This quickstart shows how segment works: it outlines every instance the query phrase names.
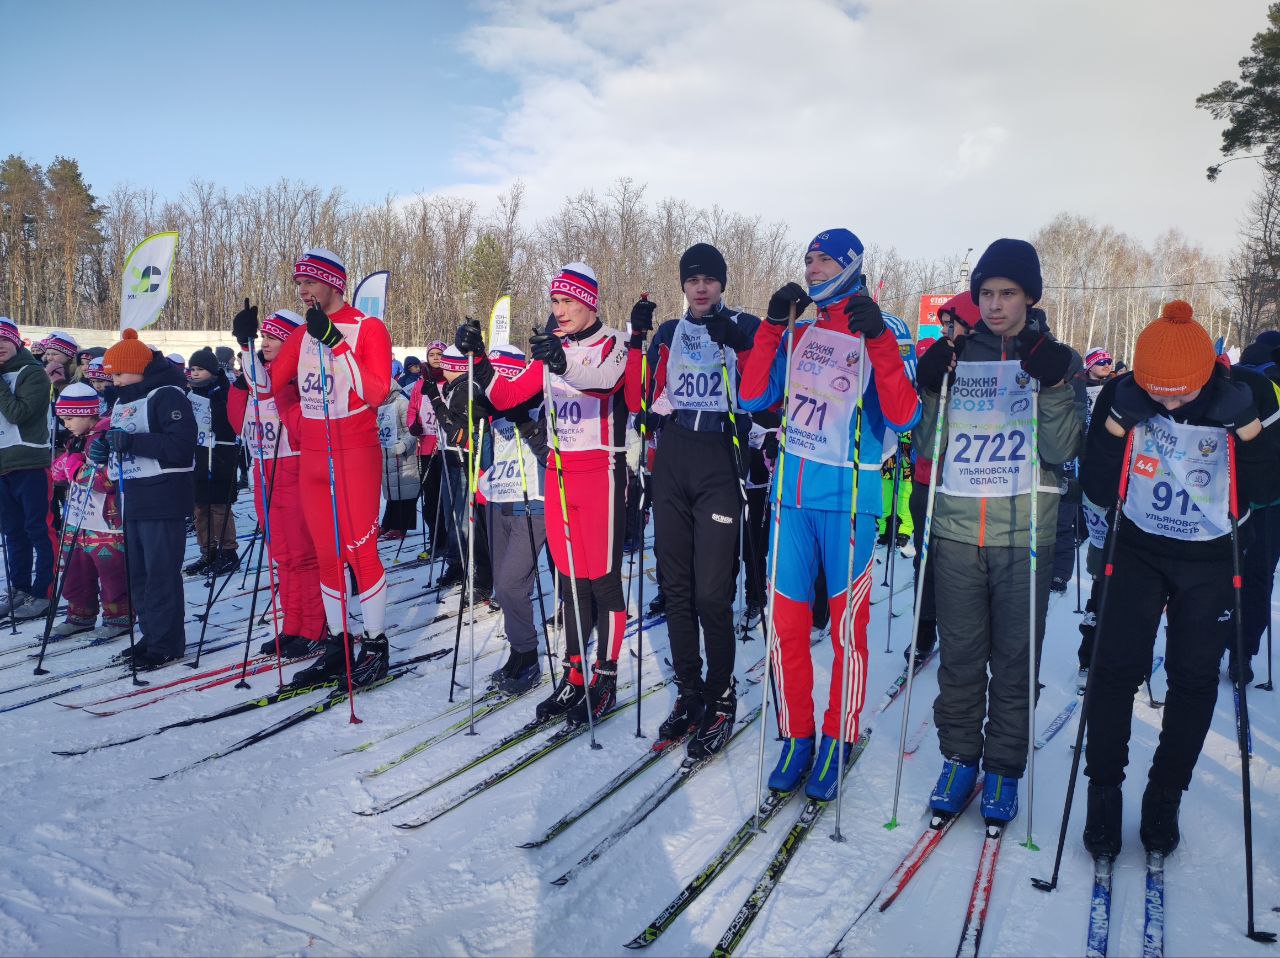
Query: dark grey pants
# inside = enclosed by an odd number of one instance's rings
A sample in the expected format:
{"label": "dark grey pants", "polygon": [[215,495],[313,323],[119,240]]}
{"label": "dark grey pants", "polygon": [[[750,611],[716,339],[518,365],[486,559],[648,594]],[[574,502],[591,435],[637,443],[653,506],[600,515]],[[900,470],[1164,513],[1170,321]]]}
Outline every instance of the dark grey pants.
{"label": "dark grey pants", "polygon": [[532,515],[533,550],[530,546],[529,522],[525,515],[503,515],[501,504],[489,506],[492,539],[494,597],[502,609],[507,638],[515,652],[535,651],[538,646],[538,634],[533,613],[536,596],[531,601],[530,594],[535,588],[535,553],[541,553],[546,539],[544,515]]}
{"label": "dark grey pants", "polygon": [[184,622],[185,615],[182,570],[186,534],[184,518],[129,520],[126,524],[126,551],[129,574],[130,596],[140,629],[140,645],[152,655],[180,656],[185,652],[186,640]]}
{"label": "dark grey pants", "polygon": [[[1026,548],[976,546],[936,537],[931,545],[940,648],[939,693],[933,708],[943,757],[981,763],[986,771],[1019,779],[1026,766],[1027,739],[1029,600],[1030,575],[1029,554]],[[1038,669],[1048,603],[1051,564],[1042,558],[1052,556],[1052,538],[1042,535],[1037,572],[1036,644]]]}

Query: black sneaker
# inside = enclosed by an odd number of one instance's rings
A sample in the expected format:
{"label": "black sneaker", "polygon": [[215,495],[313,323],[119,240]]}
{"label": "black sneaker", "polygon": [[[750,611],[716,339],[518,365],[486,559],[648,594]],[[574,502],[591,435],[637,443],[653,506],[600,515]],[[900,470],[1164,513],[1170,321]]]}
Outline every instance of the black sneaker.
{"label": "black sneaker", "polygon": [[659,726],[658,739],[668,741],[681,738],[702,719],[704,708],[704,703],[700,692],[679,690],[671,711],[667,718]]}
{"label": "black sneaker", "polygon": [[[574,709],[585,699],[585,686],[582,681],[582,677],[576,666],[565,665],[563,671],[562,678],[551,695],[536,706],[535,713],[536,722],[545,722],[567,713]],[[572,682],[569,677],[577,672],[578,683]]]}
{"label": "black sneaker", "polygon": [[206,574],[214,560],[212,552],[206,551],[200,558],[184,567],[183,572],[185,576],[196,577]]}
{"label": "black sneaker", "polygon": [[1143,796],[1140,837],[1146,851],[1168,855],[1176,849],[1180,840],[1178,819],[1182,790],[1158,785],[1149,781]]}
{"label": "black sneaker", "polygon": [[691,759],[702,759],[710,757],[721,750],[729,740],[735,723],[737,702],[735,691],[731,688],[726,694],[711,704],[705,707],[703,716],[687,746],[687,756]]}
{"label": "black sneaker", "polygon": [[[598,722],[616,705],[617,695],[617,660],[607,660],[602,662],[598,661],[594,664],[589,696],[592,722]],[[584,695],[582,699],[566,718],[570,726],[588,723],[588,696]]]}
{"label": "black sneaker", "polygon": [[1122,848],[1123,799],[1121,786],[1090,784],[1088,788],[1087,814],[1083,837],[1084,846],[1093,858],[1116,859]]}
{"label": "black sneaker", "polygon": [[648,615],[652,616],[666,613],[666,602],[665,597],[660,590],[649,604],[648,609]]}
{"label": "black sneaker", "polygon": [[389,663],[389,644],[384,633],[374,637],[365,636],[361,642],[360,652],[352,670],[352,682],[354,686],[362,686],[380,680],[387,675]]}
{"label": "black sneaker", "polygon": [[500,692],[509,696],[520,695],[535,686],[540,678],[539,651],[536,649],[526,652],[513,653],[497,682],[497,687]]}

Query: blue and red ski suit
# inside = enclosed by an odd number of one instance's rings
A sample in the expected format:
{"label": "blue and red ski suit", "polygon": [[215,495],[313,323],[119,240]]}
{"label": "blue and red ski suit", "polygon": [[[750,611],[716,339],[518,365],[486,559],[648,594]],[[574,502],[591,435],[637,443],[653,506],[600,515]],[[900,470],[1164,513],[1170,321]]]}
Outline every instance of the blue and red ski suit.
{"label": "blue and red ski suit", "polygon": [[[781,511],[775,522],[773,549],[777,549],[777,581],[772,623],[777,635],[772,663],[776,673],[781,735],[794,739],[814,736],[812,659],[810,654],[811,608],[819,566],[826,574],[834,657],[823,733],[850,743],[857,738],[859,714],[865,697],[867,666],[867,640],[874,547],[883,503],[879,475],[885,431],[908,432],[919,420],[919,403],[904,366],[893,325],[865,345],[870,367],[863,387],[860,444],[854,442],[857,415],[850,420],[849,462],[860,470],[854,537],[854,579],[846,590],[850,548],[849,519],[855,470],[804,459],[787,449],[774,473],[774,483],[781,481]],[[787,370],[786,327],[773,323],[761,323],[742,373],[739,402],[748,412],[769,409],[782,401]],[[852,691],[846,728],[840,730],[840,706],[846,596],[853,595]],[[796,326],[797,345],[814,326],[849,336],[841,300],[819,310],[817,320]]]}

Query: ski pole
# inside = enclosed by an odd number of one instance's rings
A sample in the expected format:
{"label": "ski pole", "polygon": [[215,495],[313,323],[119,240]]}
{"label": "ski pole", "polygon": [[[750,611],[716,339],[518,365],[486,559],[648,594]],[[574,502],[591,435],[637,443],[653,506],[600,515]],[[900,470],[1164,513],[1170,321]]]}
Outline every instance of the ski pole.
{"label": "ski pole", "polygon": [[[571,598],[578,641],[583,685],[591,749],[598,750],[603,747],[596,741],[594,720],[590,689],[591,682],[586,673],[587,657],[587,636],[583,633],[581,610],[572,543],[570,521],[563,474],[563,467],[557,425],[557,416],[551,382],[551,373],[544,362],[543,367],[543,384],[544,402],[548,412],[550,430],[562,519]],[[566,641],[566,656],[569,651]]]}
{"label": "ski pole", "polygon": [[[638,604],[637,610],[636,675],[636,726],[635,737],[644,738],[641,722],[644,635],[644,626],[647,610],[644,605],[644,564],[649,498],[649,491],[647,463],[648,457],[648,407],[650,386],[647,343],[641,349],[641,415],[640,426],[641,448],[638,476],[640,487],[640,524]],[[649,296],[645,291],[640,298],[646,302]]]}
{"label": "ski pole", "polygon": [[0,542],[3,546],[3,555],[6,584],[6,591],[11,629],[11,635],[17,635],[16,620],[13,614],[14,597],[9,559],[9,542],[7,534],[0,533]]}
{"label": "ski pole", "polygon": [[[441,471],[443,487],[449,506],[445,524],[446,539],[448,535],[449,518],[452,520],[454,546],[459,563],[464,563],[466,559],[462,549],[460,521],[455,507],[452,483],[450,476],[450,467],[447,455],[449,451],[457,451],[460,467],[462,462],[462,449],[449,450],[442,433]],[[436,604],[441,600],[443,573],[447,567],[448,547],[447,542],[441,574],[436,581]],[[467,571],[464,565],[463,574],[465,580]]]}
{"label": "ski pole", "polygon": [[943,435],[946,427],[946,415],[949,403],[952,374],[949,369],[944,375],[939,395],[927,491],[918,569],[916,573],[915,596],[904,696],[891,818],[884,826],[891,831],[898,826],[897,813],[899,801],[914,675],[917,669],[916,658],[931,540],[931,528],[936,498]]}
{"label": "ski pole", "polygon": [[[764,626],[766,643],[765,674],[762,684],[762,715],[767,713],[769,695],[772,685],[771,664],[777,641],[774,619],[779,543],[780,545],[782,488],[784,476],[790,381],[796,323],[796,306],[792,302],[789,312],[786,334],[787,340],[782,401],[782,412],[779,430],[779,448],[775,479],[775,499],[773,521],[773,546],[770,561],[770,575],[766,600],[766,621]],[[762,720],[759,739],[756,795],[760,796],[764,789],[764,757],[767,734],[767,722]],[[752,827],[755,833],[762,832],[758,803]]]}
{"label": "ski pole", "polygon": [[1029,495],[1029,551],[1028,628],[1028,728],[1026,777],[1027,781],[1027,829],[1024,847],[1032,851],[1039,851],[1033,840],[1034,787],[1035,725],[1036,702],[1038,695],[1037,643],[1038,631],[1037,571],[1038,507],[1038,489],[1040,478],[1040,461],[1038,445],[1038,381],[1031,380],[1031,447],[1029,467],[1031,475],[1031,487]]}
{"label": "ski pole", "polygon": [[[217,576],[211,570],[207,588],[208,592],[207,603],[199,637],[195,659],[188,666],[194,670],[198,669],[202,653],[213,601],[214,589]],[[231,504],[227,503],[216,542],[218,547],[213,550],[220,558],[225,539],[228,522],[232,514]],[[228,483],[227,498],[231,498],[237,479],[236,471],[233,467]],[[212,456],[215,449],[210,446],[210,473],[212,476]],[[227,572],[228,582],[234,575],[234,569]],[[212,504],[210,504],[210,523],[212,514]]]}
{"label": "ski pole", "polygon": [[[261,442],[263,435],[259,418],[258,422],[259,470],[257,489],[263,503],[262,509],[264,528],[263,539],[259,549],[249,620],[246,636],[241,678],[234,688],[249,688],[246,677],[252,633],[255,622],[256,608],[264,550],[266,550],[271,594],[272,619],[274,632],[279,686],[283,688],[283,681],[279,634],[279,617],[276,613],[276,591],[274,587],[274,568],[270,545],[269,511],[272,503],[274,482],[279,468],[279,447],[284,425],[279,422],[272,459],[271,479],[265,482],[265,465]],[[255,417],[259,416],[255,398]]]}
{"label": "ski pole", "polygon": [[1239,701],[1239,717],[1237,736],[1241,765],[1242,803],[1247,914],[1247,937],[1257,942],[1268,943],[1276,942],[1276,933],[1256,930],[1254,915],[1254,887],[1250,757],[1248,744],[1250,737],[1247,697],[1248,682],[1244,678],[1246,648],[1242,615],[1242,578],[1239,542],[1239,512],[1236,443],[1235,433],[1229,430],[1227,434],[1227,447],[1230,491],[1229,498],[1229,509],[1233,570],[1234,621],[1237,663],[1236,687]]}
{"label": "ski pole", "polygon": [[[1076,503],[1074,507],[1072,528],[1077,602],[1075,612],[1080,615],[1085,611],[1081,605],[1082,596],[1079,530],[1079,521],[1081,509],[1080,504]],[[1077,484],[1079,480],[1079,468],[1077,464]]]}
{"label": "ski pole", "polygon": [[[468,586],[471,580],[471,552],[462,550],[461,535],[461,524],[453,504],[451,481],[450,484],[450,513],[454,518],[455,539],[463,566],[462,582],[459,587],[459,595],[458,608],[455,626],[455,644],[452,658],[450,690],[448,701],[452,704],[455,689],[459,686],[456,680],[463,621],[464,605],[469,601]],[[459,450],[460,464],[469,469],[469,464],[463,463]],[[440,593],[439,579],[437,585],[437,597]]]}
{"label": "ski pole", "polygon": [[[1268,666],[1266,682],[1254,686],[1259,690],[1274,691],[1272,670],[1273,666],[1272,651],[1273,629],[1273,621],[1268,602],[1268,611],[1266,625]],[[1263,538],[1266,561],[1271,562],[1271,515],[1269,507],[1260,511],[1263,528]],[[1274,570],[1272,571],[1270,586],[1274,588]]]}
{"label": "ski pole", "polygon": [[132,684],[136,686],[144,686],[151,683],[138,678],[135,654],[137,648],[130,552],[127,541],[127,514],[125,488],[126,484],[124,464],[124,452],[117,452],[117,467],[119,472],[118,489],[122,533],[126,570],[126,596],[129,616],[130,662],[132,677]]}
{"label": "ski pole", "polygon": [[[1106,555],[1103,570],[1103,577],[1096,610],[1094,633],[1089,663],[1096,663],[1101,643],[1106,605],[1113,576],[1120,518],[1127,495],[1134,450],[1134,435],[1131,429],[1127,438],[1115,505],[1108,522],[1108,528],[1104,546]],[[1083,751],[1087,721],[1094,688],[1095,669],[1090,667],[1082,698],[1071,767],[1051,879],[1032,878],[1032,885],[1040,891],[1051,892],[1057,888],[1071,810]]]}
{"label": "ski pole", "polygon": [[891,653],[891,639],[894,616],[893,607],[896,577],[896,530],[899,526],[897,514],[901,474],[902,451],[900,445],[896,452],[893,470],[891,514],[887,526],[890,531],[889,553],[887,564],[888,607],[886,619],[886,654]]}
{"label": "ski pole", "polygon": [[[433,567],[440,549],[439,536],[442,525],[442,490],[441,473],[443,469],[444,454],[439,450],[430,457],[425,472],[425,480],[429,482],[434,481],[436,505],[432,524],[430,528],[430,542],[428,556],[429,567]],[[424,551],[426,551],[426,515],[424,510],[423,520],[424,524]],[[425,506],[426,487],[424,485],[423,496]],[[447,556],[447,542],[444,552]]]}
{"label": "ski pole", "polygon": [[328,475],[339,591],[339,598],[342,621],[341,625],[348,693],[350,724],[360,724],[361,720],[356,715],[354,708],[354,691],[352,673],[351,639],[348,626],[347,586],[338,512],[328,393],[333,377],[327,370],[326,358],[331,361],[332,351],[326,356],[326,348],[317,339],[316,344],[322,404]]}
{"label": "ski pole", "polygon": [[43,661],[50,638],[56,612],[62,596],[70,563],[80,538],[89,505],[88,496],[97,473],[97,464],[93,463],[85,483],[85,499],[79,511],[69,549],[66,549],[66,528],[76,485],[73,477],[70,484],[66,510],[64,512],[59,544],[58,560],[56,568],[60,575],[55,574],[56,586],[52,603],[47,611],[45,627],[37,662],[33,674],[44,675],[50,671],[43,668]]}
{"label": "ski pole", "polygon": [[[844,766],[845,736],[852,692],[852,660],[854,649],[851,633],[853,627],[854,583],[854,566],[857,508],[861,463],[860,450],[863,416],[863,402],[860,390],[855,419],[854,451],[851,501],[849,519],[849,534],[845,597],[841,626],[841,710],[837,764],[836,818],[830,839],[841,843],[845,841],[840,829],[842,808]],[[859,377],[859,390],[863,384]]]}
{"label": "ski pole", "polygon": [[476,499],[480,456],[483,439],[483,420],[477,432],[474,422],[474,353],[468,353],[467,384],[467,424],[469,445],[468,476],[469,486],[468,509],[468,559],[469,571],[465,585],[468,595],[470,676],[469,699],[469,726],[468,735],[476,736],[475,723],[475,575]]}
{"label": "ski pole", "polygon": [[[526,524],[531,554],[533,575],[536,585],[539,613],[542,624],[548,664],[548,674],[554,679],[554,657],[551,646],[550,635],[546,623],[545,596],[540,574],[540,566],[529,497],[526,470],[524,464],[524,441],[522,437],[517,447],[522,497],[525,512]],[[520,437],[518,427],[512,427],[516,429],[516,436]],[[544,507],[544,537],[545,535],[545,505]]]}
{"label": "ski pole", "polygon": [[[259,538],[262,532],[256,527],[245,547],[238,555],[238,561],[241,566],[252,563],[252,556],[253,550],[259,543]],[[218,601],[227,587],[233,579],[234,575],[228,575],[218,588],[213,599],[215,605]],[[205,613],[195,613],[196,620],[203,621]],[[242,587],[247,591],[247,581]]]}

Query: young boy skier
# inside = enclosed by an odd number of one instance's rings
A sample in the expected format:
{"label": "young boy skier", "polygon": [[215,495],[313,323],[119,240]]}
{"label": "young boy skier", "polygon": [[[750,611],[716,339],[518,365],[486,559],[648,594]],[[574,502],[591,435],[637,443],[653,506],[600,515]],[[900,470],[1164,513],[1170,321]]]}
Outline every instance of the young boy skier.
{"label": "young boy skier", "polygon": [[42,365],[24,346],[18,327],[8,317],[0,317],[0,526],[4,534],[11,588],[0,599],[0,618],[11,614],[20,621],[45,615],[51,593],[56,536],[51,517],[51,383]]}
{"label": "young boy skier", "polygon": [[[325,617],[316,552],[300,494],[300,410],[295,406],[289,423],[283,419],[271,390],[270,369],[286,342],[305,324],[301,316],[291,310],[278,310],[262,322],[259,339],[258,308],[247,304],[233,319],[232,334],[240,347],[243,376],[238,378],[228,398],[228,416],[249,453],[254,480],[253,498],[258,524],[266,531],[269,519],[270,535],[268,561],[274,563],[278,585],[276,606],[279,646],[282,658],[300,658],[322,653],[325,630]],[[277,639],[274,634],[260,649],[262,654],[275,655]],[[259,344],[257,356],[249,355],[256,338]],[[257,389],[256,403],[249,389]],[[250,383],[250,375],[256,375],[256,383]]]}
{"label": "young boy skier", "polygon": [[130,600],[142,634],[132,653],[138,669],[157,667],[182,656],[185,651],[185,610],[181,562],[185,546],[186,521],[193,511],[193,479],[197,426],[182,378],[164,356],[141,343],[134,329],[126,329],[104,357],[104,368],[111,373],[117,394],[108,431],[90,444],[87,458],[101,467],[108,466],[110,479],[115,480],[124,529]]}
{"label": "young boy skier", "polygon": [[[632,413],[642,412],[642,390],[666,397],[672,409],[660,438],[651,485],[653,501],[655,560],[663,569],[668,629],[677,687],[675,705],[657,733],[664,740],[678,739],[693,731],[686,750],[691,758],[704,758],[722,749],[734,729],[737,703],[733,676],[736,640],[733,617],[744,500],[744,483],[751,418],[737,403],[739,373],[749,356],[759,318],[727,308],[723,302],[728,270],[722,253],[709,243],[697,243],[682,254],[678,274],[688,308],[682,317],[663,322],[648,349],[648,382],[641,382],[644,335],[651,330],[655,304],[641,298],[632,310],[625,393]],[[698,634],[707,652],[705,680]]]}
{"label": "young boy skier", "polygon": [[[306,310],[305,327],[289,337],[270,369],[272,392],[286,421],[297,421],[300,444],[299,497],[310,506],[303,511],[317,553],[328,634],[323,657],[293,678],[297,685],[307,685],[350,674],[353,685],[372,682],[386,675],[390,650],[385,636],[386,580],[377,547],[381,452],[378,440],[376,411],[390,389],[391,347],[388,331],[380,319],[368,316],[343,301],[347,280],[344,262],[330,250],[309,249],[295,265],[294,280]],[[359,658],[353,664],[349,657],[356,640],[344,618],[348,567],[355,576],[364,631]]]}
{"label": "young boy skier", "polygon": [[[551,394],[556,406],[553,440],[558,440],[559,454],[548,452],[546,483],[550,494],[546,522],[551,555],[560,576],[560,595],[569,606],[577,595],[577,610],[565,609],[566,653],[563,677],[551,695],[537,706],[536,715],[541,722],[566,713],[568,723],[588,722],[584,658],[588,638],[594,629],[598,641],[590,688],[592,719],[601,717],[616,704],[617,662],[625,632],[626,611],[621,574],[621,553],[625,509],[627,412],[624,391],[626,351],[620,334],[603,326],[597,315],[598,282],[586,263],[570,263],[553,278],[549,287],[555,327],[530,338],[531,364],[512,380],[494,376],[492,365],[483,356],[483,339],[478,328],[467,323],[458,329],[456,344],[460,351],[477,354],[475,374],[497,410],[508,410],[543,394],[544,375],[549,372]],[[569,550],[575,581],[570,579]]]}
{"label": "young boy skier", "polygon": [[[90,631],[90,638],[111,638],[124,634],[129,628],[128,596],[123,537],[115,485],[105,468],[87,461],[86,447],[110,428],[110,418],[98,393],[83,381],[67,385],[55,403],[55,411],[71,437],[67,448],[52,465],[55,481],[61,480],[68,489],[68,516],[62,532],[61,550],[65,553],[63,595],[68,605],[66,620],[53,628],[53,636],[66,637]],[[103,627],[95,630],[100,604],[103,615]]]}
{"label": "young boy skier", "polygon": [[[1179,843],[1178,812],[1210,725],[1216,701],[1223,632],[1235,635],[1230,500],[1233,480],[1242,513],[1250,502],[1272,502],[1280,497],[1280,462],[1273,441],[1263,438],[1253,392],[1217,362],[1209,334],[1194,320],[1190,304],[1174,300],[1138,335],[1131,373],[1104,385],[1094,407],[1082,473],[1085,493],[1095,503],[1115,503],[1122,471],[1129,474],[1121,515],[1112,518],[1116,552],[1106,606],[1100,612],[1100,644],[1091,663],[1086,774],[1090,780],[1084,842],[1092,856],[1114,858],[1121,849],[1122,797],[1134,695],[1149,670],[1154,640],[1162,614],[1166,617],[1166,672],[1169,684],[1160,736],[1142,801],[1140,837],[1147,852],[1171,853]],[[1235,476],[1231,475],[1230,445],[1234,444]]]}
{"label": "young boy skier", "polygon": [[[845,766],[856,738],[865,691],[867,663],[867,627],[877,521],[883,508],[879,476],[882,440],[888,428],[899,434],[915,426],[920,408],[895,338],[875,302],[865,293],[861,241],[847,229],[831,229],[815,236],[805,255],[807,291],[791,282],[773,294],[743,372],[740,400],[747,411],[765,410],[786,399],[782,456],[774,471],[775,493],[781,483],[781,515],[776,518],[770,568],[777,567],[772,623],[782,751],[768,786],[779,793],[795,790],[813,762],[805,793],[818,801],[836,798],[841,747]],[[834,657],[820,743],[816,749],[810,633],[815,584],[820,569],[825,573]],[[786,341],[790,310],[800,316],[811,301],[817,308],[817,321],[796,326],[794,344]],[[843,678],[847,668],[853,686],[841,715]],[[850,512],[856,513],[850,582]]]}
{"label": "young boy skier", "polygon": [[197,446],[194,477],[195,487],[194,523],[202,557],[182,570],[188,576],[206,575],[216,577],[230,573],[239,567],[234,519],[231,512],[238,495],[237,486],[238,450],[237,433],[228,419],[227,410],[231,383],[212,349],[204,348],[193,353],[188,364],[189,398],[197,423]]}
{"label": "young boy skier", "polygon": [[[1069,379],[1080,358],[1045,333],[1042,313],[1030,310],[1043,291],[1036,249],[1024,241],[1001,238],[988,247],[972,273],[970,293],[982,316],[974,332],[954,342],[940,338],[921,359],[916,370],[925,408],[915,438],[920,450],[930,450],[942,415],[946,415],[941,456],[930,547],[940,642],[939,693],[933,710],[945,763],[929,803],[937,815],[953,815],[962,810],[976,781],[980,759],[986,770],[981,813],[991,823],[1011,822],[1017,812],[1018,781],[1025,770],[1028,739],[1028,657],[1031,647],[1029,546],[1031,489],[1037,485],[1037,553],[1046,559],[1037,565],[1034,649],[1038,667],[1046,613],[1059,494],[1058,477],[1051,466],[1070,461],[1080,451],[1081,425]],[[940,390],[949,371],[953,378],[944,414]],[[1032,450],[1037,448],[1040,460],[1033,475]]]}

